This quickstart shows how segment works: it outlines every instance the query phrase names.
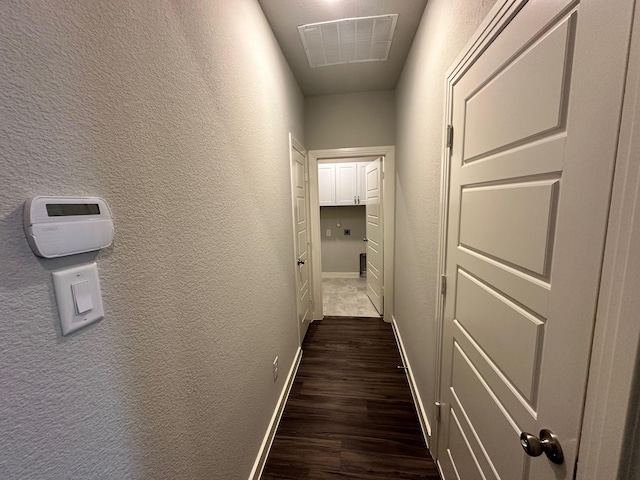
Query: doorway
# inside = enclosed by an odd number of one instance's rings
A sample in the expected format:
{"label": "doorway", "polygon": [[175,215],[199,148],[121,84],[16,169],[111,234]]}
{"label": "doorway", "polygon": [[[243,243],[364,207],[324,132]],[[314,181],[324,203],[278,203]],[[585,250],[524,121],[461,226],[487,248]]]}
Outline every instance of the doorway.
{"label": "doorway", "polygon": [[318,180],[321,241],[322,292],[323,310],[325,316],[374,317],[380,317],[379,312],[370,299],[367,286],[369,281],[376,278],[375,269],[372,275],[367,275],[367,270],[374,270],[367,267],[367,207],[366,168],[372,162],[376,161],[379,157],[371,156],[322,160],[318,161]]}
{"label": "doorway", "polygon": [[[384,226],[392,226],[394,215],[393,195],[394,146],[310,150],[309,152],[310,192],[310,225],[313,262],[312,269],[314,304],[313,319],[318,320],[326,316],[381,316],[390,323],[393,301],[393,230]],[[372,178],[367,189],[366,177]]]}

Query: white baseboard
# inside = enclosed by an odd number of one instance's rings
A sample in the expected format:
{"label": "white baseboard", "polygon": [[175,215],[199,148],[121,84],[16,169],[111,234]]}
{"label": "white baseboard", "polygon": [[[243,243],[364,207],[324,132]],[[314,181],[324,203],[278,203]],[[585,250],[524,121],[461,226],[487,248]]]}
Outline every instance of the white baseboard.
{"label": "white baseboard", "polygon": [[251,472],[249,476],[249,480],[259,480],[261,476],[273,442],[278,426],[299,366],[302,358],[302,350],[299,346],[295,356],[275,409]]}
{"label": "white baseboard", "polygon": [[322,278],[360,278],[360,273],[358,272],[322,272]]}
{"label": "white baseboard", "polygon": [[427,417],[423,403],[416,385],[410,363],[406,354],[400,333],[399,333],[395,317],[392,314],[391,321],[393,331],[401,356],[403,364],[406,368],[406,372],[412,396],[416,409],[427,448],[429,448],[429,440],[431,436],[431,427]]}

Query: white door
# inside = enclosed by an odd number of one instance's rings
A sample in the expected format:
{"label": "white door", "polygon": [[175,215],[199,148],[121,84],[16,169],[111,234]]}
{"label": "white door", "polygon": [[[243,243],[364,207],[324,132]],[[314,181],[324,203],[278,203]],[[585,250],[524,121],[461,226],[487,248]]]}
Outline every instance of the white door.
{"label": "white door", "polygon": [[[443,403],[438,433],[437,459],[445,479],[560,480],[574,477],[608,207],[622,82],[607,79],[603,67],[624,69],[624,63],[608,61],[625,49],[624,36],[614,31],[622,29],[606,17],[618,7],[590,2],[532,0],[524,6],[490,45],[453,82],[450,107],[454,136],[450,159],[446,267],[447,293],[445,297],[440,394]],[[564,454],[564,464],[557,465],[545,454],[529,457],[521,444],[521,434],[528,431],[530,453],[544,428],[556,434]],[[590,30],[598,24],[597,36]]]}
{"label": "white door", "polygon": [[367,246],[366,250],[367,268],[367,294],[379,314],[383,315],[383,234],[382,211],[382,162],[380,157],[366,166],[366,232]]}
{"label": "white door", "polygon": [[305,336],[311,319],[310,280],[310,258],[308,220],[309,216],[308,195],[308,179],[305,155],[292,145],[291,150],[291,161],[294,231],[294,235],[297,305],[297,314],[301,343]]}
{"label": "white door", "polygon": [[357,177],[357,163],[335,163],[336,187],[336,200],[335,204],[339,206],[353,205],[357,205],[357,193],[356,189]]}

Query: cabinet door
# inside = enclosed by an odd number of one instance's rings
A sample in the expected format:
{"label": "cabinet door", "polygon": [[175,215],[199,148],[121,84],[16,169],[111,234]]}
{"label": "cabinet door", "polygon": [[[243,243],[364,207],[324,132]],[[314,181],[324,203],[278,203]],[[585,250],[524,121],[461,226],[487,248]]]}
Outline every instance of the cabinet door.
{"label": "cabinet door", "polygon": [[319,206],[332,206],[336,205],[335,200],[336,191],[335,190],[336,185],[335,170],[335,164],[318,164],[318,177],[319,199]]}
{"label": "cabinet door", "polygon": [[335,201],[335,205],[357,205],[357,193],[356,189],[357,177],[357,163],[339,163],[335,165],[336,184]]}
{"label": "cabinet door", "polygon": [[357,179],[356,200],[358,205],[366,205],[366,195],[367,191],[366,186],[366,167],[371,162],[357,162]]}

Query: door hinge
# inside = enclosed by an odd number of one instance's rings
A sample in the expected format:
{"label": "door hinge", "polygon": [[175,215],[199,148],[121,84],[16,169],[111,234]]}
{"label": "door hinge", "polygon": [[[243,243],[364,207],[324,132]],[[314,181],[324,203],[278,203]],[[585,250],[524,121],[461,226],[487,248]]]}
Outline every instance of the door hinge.
{"label": "door hinge", "polygon": [[450,123],[446,128],[446,148],[451,148],[453,144],[453,127]]}
{"label": "door hinge", "polygon": [[304,180],[305,182],[309,182],[309,174],[306,170],[304,174]]}
{"label": "door hinge", "polygon": [[442,403],[440,402],[435,402],[435,421],[438,422],[440,421],[441,417],[441,411]]}
{"label": "door hinge", "polygon": [[440,291],[442,295],[446,295],[447,289],[447,279],[446,275],[441,275],[441,280]]}

